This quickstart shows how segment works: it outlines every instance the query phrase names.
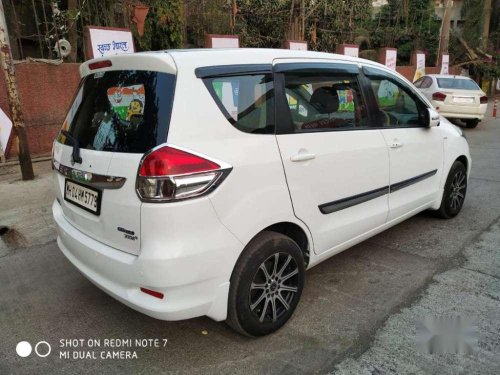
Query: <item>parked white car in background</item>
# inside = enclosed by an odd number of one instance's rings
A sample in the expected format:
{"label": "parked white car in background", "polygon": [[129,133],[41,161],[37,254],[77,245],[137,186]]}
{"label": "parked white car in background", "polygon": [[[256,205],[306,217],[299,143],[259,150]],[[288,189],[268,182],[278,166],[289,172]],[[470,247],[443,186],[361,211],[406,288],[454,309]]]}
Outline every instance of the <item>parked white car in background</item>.
{"label": "parked white car in background", "polygon": [[459,119],[465,122],[467,128],[475,128],[484,117],[487,107],[488,99],[486,95],[480,88],[475,81],[467,77],[447,75],[434,75],[430,74],[424,76],[417,80],[414,84],[431,102],[437,111],[444,117],[454,119]]}
{"label": "parked white car in background", "polygon": [[186,319],[205,315],[217,321],[225,320],[238,331],[249,336],[261,336],[277,330],[289,319],[298,304],[303,288],[306,269],[426,209],[435,210],[443,219],[457,216],[464,202],[471,162],[467,142],[460,129],[439,116],[408,80],[380,64],[351,57],[304,51],[255,49],[156,51],[91,60],[81,65],[82,81],[58,138],[54,141],[53,161],[56,198],[52,209],[58,231],[58,244],[63,253],[89,280],[123,303],[150,316],[166,320]]}

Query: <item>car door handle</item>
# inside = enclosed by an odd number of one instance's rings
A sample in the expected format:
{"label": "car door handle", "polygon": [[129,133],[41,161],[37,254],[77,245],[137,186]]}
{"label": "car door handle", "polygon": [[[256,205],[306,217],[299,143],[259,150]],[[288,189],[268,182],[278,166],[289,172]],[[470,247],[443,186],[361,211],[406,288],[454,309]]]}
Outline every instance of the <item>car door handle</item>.
{"label": "car door handle", "polygon": [[310,160],[315,159],[316,155],[309,153],[303,153],[299,152],[298,154],[291,156],[291,158],[290,158],[292,162],[297,162],[306,161]]}
{"label": "car door handle", "polygon": [[395,149],[397,149],[403,147],[403,144],[397,141],[394,141],[390,146],[390,148]]}

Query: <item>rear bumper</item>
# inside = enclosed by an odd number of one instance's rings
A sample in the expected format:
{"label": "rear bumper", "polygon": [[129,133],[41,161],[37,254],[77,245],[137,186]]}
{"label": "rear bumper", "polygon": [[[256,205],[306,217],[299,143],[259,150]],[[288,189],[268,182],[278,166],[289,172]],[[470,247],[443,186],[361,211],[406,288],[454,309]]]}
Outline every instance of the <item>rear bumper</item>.
{"label": "rear bumper", "polygon": [[[97,241],[86,235],[71,225],[65,218],[59,202],[55,201],[53,205],[53,215],[56,223],[58,234],[57,242],[62,252],[79,271],[94,284],[113,297],[130,307],[149,316],[164,320],[181,320],[206,315],[217,321],[225,320],[227,312],[227,299],[229,288],[229,280],[236,256],[227,253],[228,249],[227,244],[235,245],[235,239],[229,234],[220,241],[226,241],[226,247],[222,246],[213,253],[210,245],[201,243],[198,252],[183,256],[183,252],[174,250],[164,246],[163,256],[150,257],[152,253],[143,248],[139,256],[128,254]],[[165,294],[163,299],[155,298],[140,291],[140,287],[148,288]],[[226,251],[218,267],[210,267],[215,256],[219,256]],[[203,266],[206,272],[197,272]],[[235,248],[230,252],[236,252]]]}
{"label": "rear bumper", "polygon": [[448,118],[465,119],[474,119],[483,120],[487,109],[487,104],[481,104],[478,106],[456,105],[447,104],[443,104],[443,102],[432,101],[432,103],[435,108],[439,108],[438,112],[444,117]]}

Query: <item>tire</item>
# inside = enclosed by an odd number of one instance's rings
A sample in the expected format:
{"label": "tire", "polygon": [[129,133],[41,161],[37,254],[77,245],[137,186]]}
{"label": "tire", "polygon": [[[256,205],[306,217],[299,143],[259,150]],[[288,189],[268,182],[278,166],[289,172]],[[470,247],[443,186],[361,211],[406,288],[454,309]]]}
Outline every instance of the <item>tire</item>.
{"label": "tire", "polygon": [[[249,243],[237,263],[231,277],[228,305],[228,318],[226,322],[234,329],[241,334],[253,337],[267,335],[279,329],[286,323],[293,313],[300,299],[304,284],[305,269],[303,253],[297,243],[290,238],[279,233],[268,231],[264,231]],[[268,277],[264,271],[263,266],[267,272]],[[277,258],[277,267],[274,266]]]}
{"label": "tire", "polygon": [[479,121],[478,119],[474,119],[472,120],[465,120],[466,128],[476,128],[479,123]]}
{"label": "tire", "polygon": [[466,197],[467,185],[467,170],[463,163],[459,161],[455,161],[451,168],[446,181],[440,208],[435,212],[438,217],[446,219],[450,219],[456,216],[461,210]]}

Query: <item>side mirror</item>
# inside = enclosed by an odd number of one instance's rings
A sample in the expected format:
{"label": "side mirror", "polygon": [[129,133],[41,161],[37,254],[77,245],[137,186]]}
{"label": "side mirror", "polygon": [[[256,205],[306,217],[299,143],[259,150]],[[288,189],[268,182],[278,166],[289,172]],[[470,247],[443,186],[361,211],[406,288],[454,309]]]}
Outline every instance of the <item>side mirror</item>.
{"label": "side mirror", "polygon": [[435,110],[431,108],[428,108],[427,110],[428,112],[427,127],[436,127],[440,125],[440,117],[439,113]]}

